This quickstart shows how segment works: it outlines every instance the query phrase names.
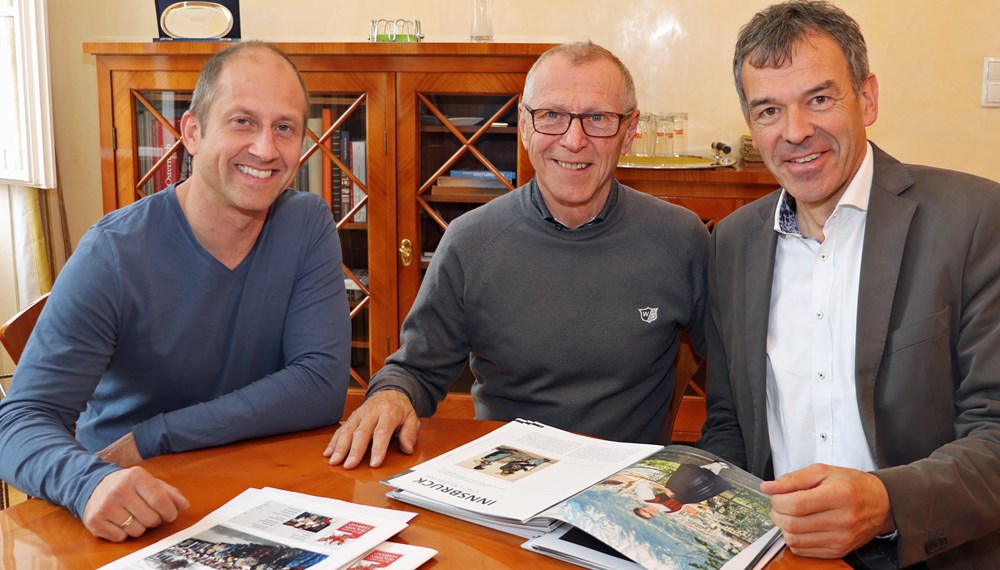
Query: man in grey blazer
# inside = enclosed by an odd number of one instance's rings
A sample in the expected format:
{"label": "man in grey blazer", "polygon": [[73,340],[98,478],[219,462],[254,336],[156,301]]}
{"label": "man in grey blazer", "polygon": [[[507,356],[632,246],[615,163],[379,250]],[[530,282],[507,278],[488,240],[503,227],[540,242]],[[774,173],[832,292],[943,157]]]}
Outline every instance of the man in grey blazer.
{"label": "man in grey blazer", "polygon": [[970,175],[898,162],[866,139],[866,129],[878,116],[878,82],[868,68],[866,46],[857,23],[841,10],[825,2],[793,1],[763,9],[739,32],[733,67],[745,118],[764,161],[783,188],[722,220],[714,232],[710,276],[708,415],[700,445],[768,480],[761,489],[772,496],[772,516],[793,552],[807,557],[844,558],[856,567],[1000,568],[1000,184]]}

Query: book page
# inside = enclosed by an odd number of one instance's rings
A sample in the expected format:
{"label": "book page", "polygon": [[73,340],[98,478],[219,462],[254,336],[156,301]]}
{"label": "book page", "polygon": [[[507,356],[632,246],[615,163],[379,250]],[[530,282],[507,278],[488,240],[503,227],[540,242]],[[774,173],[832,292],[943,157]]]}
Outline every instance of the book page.
{"label": "book page", "polygon": [[442,503],[471,511],[524,522],[545,509],[659,449],[656,445],[613,442],[578,435],[540,424],[518,420],[507,424],[480,438],[389,479],[385,483]]}
{"label": "book page", "polygon": [[413,570],[437,554],[437,550],[413,545],[390,542],[385,542],[346,566],[341,570],[371,570],[375,569],[398,570]]}
{"label": "book page", "polygon": [[759,491],[760,479],[702,451],[682,446],[671,446],[620,471],[544,513],[585,532],[647,569],[700,570],[721,568],[740,553],[739,566],[752,566],[757,550],[765,549],[773,535],[778,534],[770,518],[770,499]]}
{"label": "book page", "polygon": [[371,506],[359,509],[351,503],[286,492],[273,492],[257,489],[249,489],[192,526],[104,567],[108,569],[164,569],[183,568],[191,570],[229,568],[281,569],[290,568],[323,570],[340,568],[368,552],[406,527],[406,523],[390,517],[375,517]]}

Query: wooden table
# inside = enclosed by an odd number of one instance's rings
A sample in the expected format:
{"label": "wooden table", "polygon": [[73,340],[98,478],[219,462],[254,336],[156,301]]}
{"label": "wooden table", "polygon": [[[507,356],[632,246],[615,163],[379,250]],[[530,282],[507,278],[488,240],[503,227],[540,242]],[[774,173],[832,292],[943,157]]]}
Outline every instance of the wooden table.
{"label": "wooden table", "polygon": [[[246,488],[268,486],[375,506],[419,512],[409,526],[392,540],[435,548],[440,554],[423,568],[491,569],[514,568],[570,568],[567,564],[519,548],[524,539],[475,525],[388,499],[384,493],[389,489],[378,481],[495,429],[501,423],[462,419],[431,418],[422,420],[420,439],[414,455],[406,456],[393,449],[382,467],[374,470],[365,466],[350,471],[328,465],[321,454],[333,430],[327,428],[239,443],[228,446],[156,457],[141,464],[152,473],[179,488],[193,505],[173,523],[147,532],[144,536],[117,544],[94,538],[68,511],[35,498],[0,512],[0,568],[94,569],[192,525]],[[809,569],[842,570],[848,567],[843,562],[802,559],[785,550],[768,566],[768,570]]]}

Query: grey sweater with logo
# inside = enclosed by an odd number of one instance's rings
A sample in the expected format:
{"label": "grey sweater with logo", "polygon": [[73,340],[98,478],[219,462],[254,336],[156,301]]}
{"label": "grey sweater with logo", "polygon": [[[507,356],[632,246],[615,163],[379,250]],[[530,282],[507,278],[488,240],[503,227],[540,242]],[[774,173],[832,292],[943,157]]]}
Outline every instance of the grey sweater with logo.
{"label": "grey sweater with logo", "polygon": [[703,322],[707,299],[706,271],[709,239],[705,225],[691,211],[620,185],[619,200],[603,222],[574,230],[561,230],[545,219],[530,199],[533,181],[462,216],[451,223],[435,253],[414,304],[401,329],[401,347],[372,380],[368,393],[392,387],[408,394],[420,416],[430,416],[468,359],[476,379],[472,389],[477,418],[504,421],[525,418],[568,430],[612,440],[666,443],[662,428],[670,405],[681,329],[686,329],[698,353],[704,350]]}

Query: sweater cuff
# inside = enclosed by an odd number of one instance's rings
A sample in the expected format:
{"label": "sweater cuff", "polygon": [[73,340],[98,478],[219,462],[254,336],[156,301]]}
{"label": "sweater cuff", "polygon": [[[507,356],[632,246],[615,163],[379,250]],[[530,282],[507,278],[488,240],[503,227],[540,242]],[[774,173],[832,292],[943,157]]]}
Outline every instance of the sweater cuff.
{"label": "sweater cuff", "polygon": [[105,477],[121,469],[119,466],[111,463],[107,463],[102,466],[94,470],[94,472],[87,475],[86,480],[72,504],[66,505],[73,513],[76,517],[82,521],[84,514],[85,508],[97,486],[102,482]]}
{"label": "sweater cuff", "polygon": [[163,413],[156,415],[149,419],[132,426],[132,431],[137,448],[139,453],[144,460],[171,452]]}
{"label": "sweater cuff", "polygon": [[381,391],[390,390],[395,390],[404,394],[409,400],[412,406],[414,400],[412,394],[402,386],[389,384],[384,384],[379,386],[370,386],[365,396],[366,400],[376,393]]}

